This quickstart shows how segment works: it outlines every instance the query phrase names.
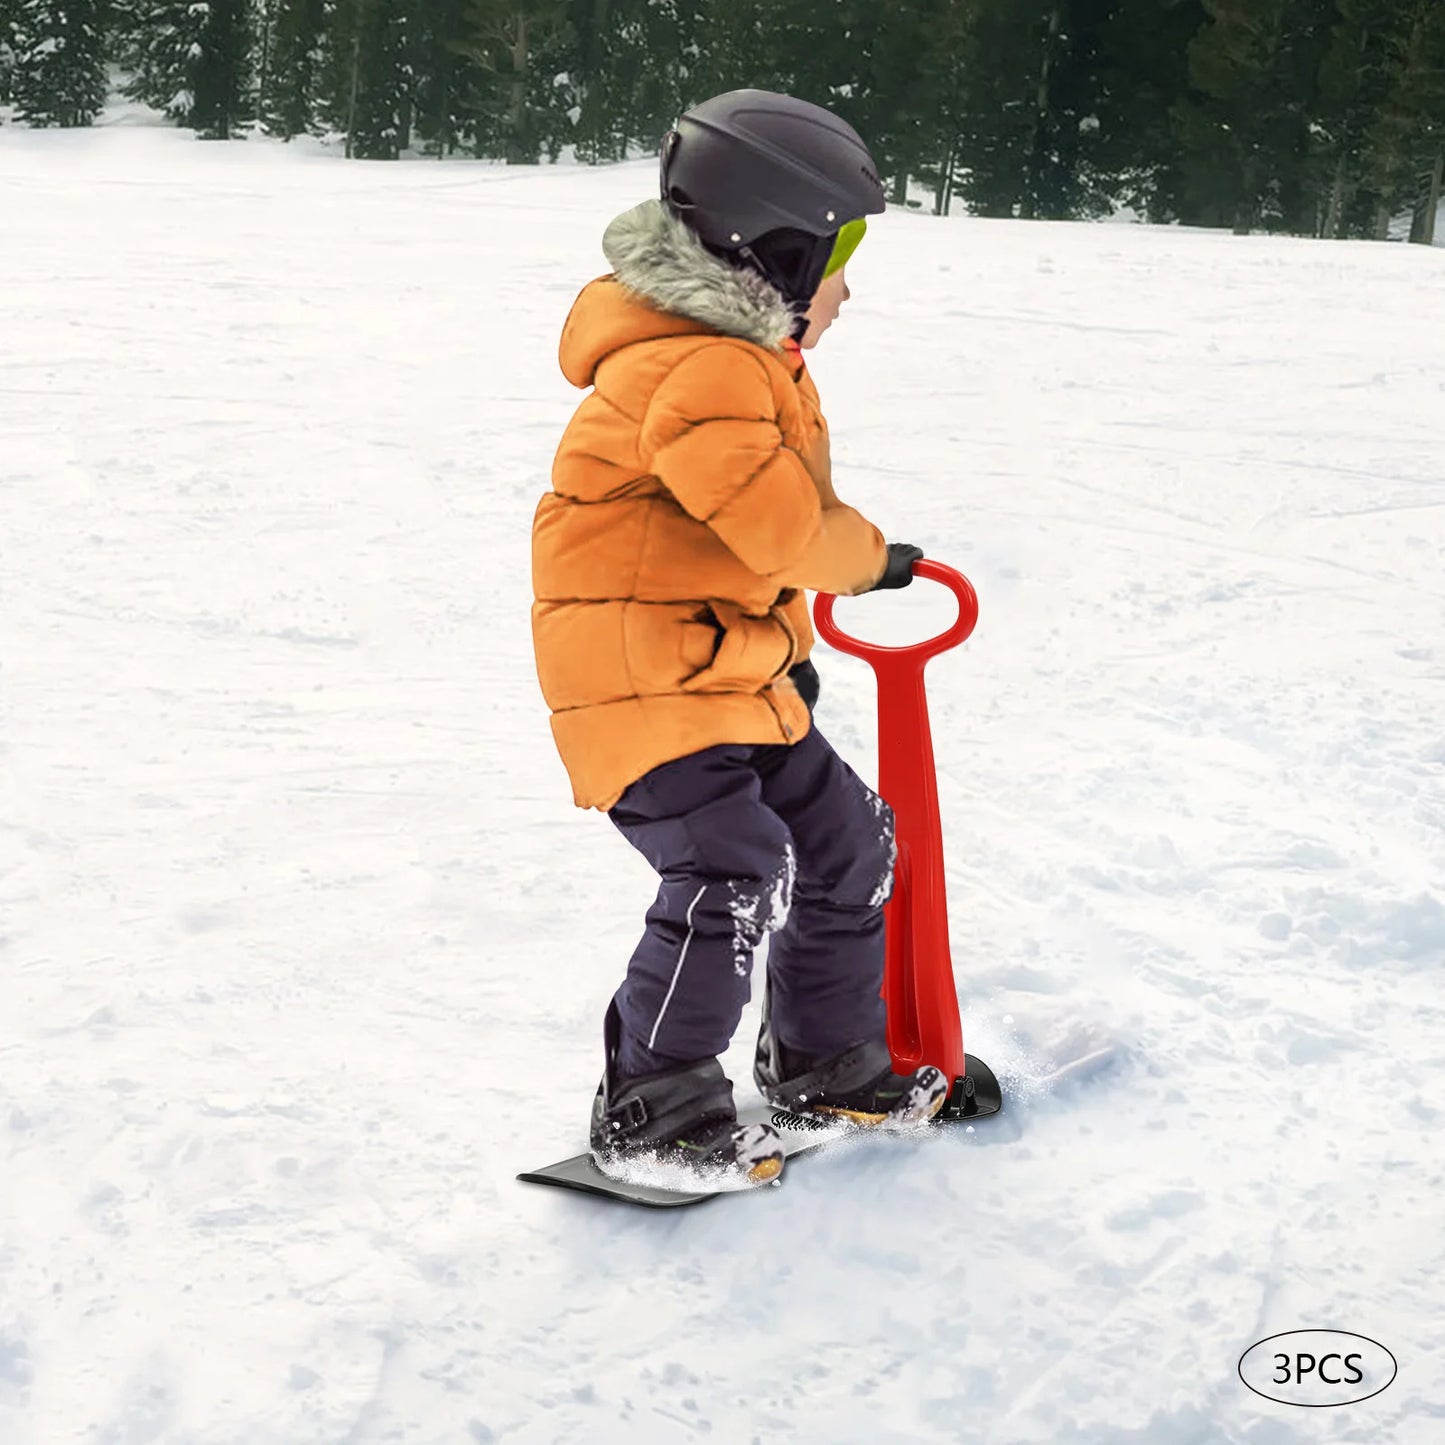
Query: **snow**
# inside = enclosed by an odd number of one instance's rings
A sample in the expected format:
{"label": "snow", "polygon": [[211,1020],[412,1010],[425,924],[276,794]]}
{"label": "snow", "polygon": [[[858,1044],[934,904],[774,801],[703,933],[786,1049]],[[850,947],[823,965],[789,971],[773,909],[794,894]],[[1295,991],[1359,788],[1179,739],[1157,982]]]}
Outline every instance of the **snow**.
{"label": "snow", "polygon": [[[816,357],[842,495],[976,582],[983,608],[974,640],[929,668],[964,1037],[1012,1092],[1002,1119],[915,1142],[882,1139],[799,1163],[780,1188],[672,1214],[628,1210],[515,1183],[514,1174],[578,1149],[600,1063],[600,1022],[653,890],[649,872],[599,816],[574,811],[531,669],[529,524],[574,394],[555,368],[556,334],[612,214],[653,190],[650,162],[603,170],[343,164],[313,145],[209,144],[132,125],[87,133],[0,131],[0,437],[0,1439],[9,1445],[103,1442],[955,1442],[1145,1445],[1438,1440],[1445,1393],[1441,966],[1445,959],[1445,614],[1440,251],[1118,227],[882,217],[849,270],[854,297]],[[1265,1334],[1321,1326],[1361,1332],[1397,1353],[1399,1380],[1354,1408],[1292,1411],[1247,1391],[1235,1364]],[[874,774],[873,694],[865,665],[820,649],[820,725],[868,777]],[[840,603],[840,623],[886,641],[935,633],[952,615],[944,589]],[[1051,1092],[1039,1080],[1101,1039],[1124,1052],[1114,1069]],[[726,1062],[746,1098],[756,1003]]]}

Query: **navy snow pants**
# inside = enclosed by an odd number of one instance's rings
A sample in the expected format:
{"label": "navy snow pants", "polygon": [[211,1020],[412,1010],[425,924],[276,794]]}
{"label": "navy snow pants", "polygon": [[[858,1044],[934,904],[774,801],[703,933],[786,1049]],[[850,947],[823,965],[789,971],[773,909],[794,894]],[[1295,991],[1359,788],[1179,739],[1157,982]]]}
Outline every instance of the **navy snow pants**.
{"label": "navy snow pants", "polygon": [[891,894],[895,850],[892,812],[841,759],[815,728],[796,745],[720,745],[660,766],[630,786],[608,816],[661,876],[661,883],[616,1002],[623,1022],[619,1071],[632,1076],[724,1053],[749,999],[754,951],[769,933],[770,1025],[783,1044],[818,1057],[885,1034],[885,1010],[880,994],[884,964],[883,905]]}

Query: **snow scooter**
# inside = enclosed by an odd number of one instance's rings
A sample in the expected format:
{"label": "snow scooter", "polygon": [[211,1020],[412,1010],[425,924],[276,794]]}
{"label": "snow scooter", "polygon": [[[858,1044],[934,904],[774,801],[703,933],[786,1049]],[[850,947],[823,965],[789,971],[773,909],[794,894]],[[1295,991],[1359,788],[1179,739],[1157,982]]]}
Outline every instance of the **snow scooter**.
{"label": "snow scooter", "polygon": [[[842,632],[833,621],[834,595],[818,594],[813,612],[818,636],[837,650],[869,662],[878,683],[879,792],[894,811],[898,854],[892,899],[885,907],[886,955],[883,991],[888,1013],[887,1041],[896,1071],[908,1073],[929,1062],[953,1081],[939,1120],[967,1121],[999,1113],[1003,1100],[997,1077],[983,1061],[965,1055],[949,945],[941,821],[924,679],[927,661],[963,643],[973,632],[979,614],[976,593],[966,576],[942,564],[924,559],[914,564],[914,575],[949,586],[959,602],[959,616],[951,629],[930,641],[902,647],[870,644]],[[605,1174],[586,1153],[516,1176],[523,1181],[579,1190],[655,1207],[676,1207],[715,1198],[720,1191],[664,1188],[640,1178],[634,1183]],[[739,1110],[739,1122],[769,1123],[782,1135],[787,1160],[849,1134],[818,1119],[761,1104]]]}
{"label": "snow scooter", "polygon": [[883,991],[888,1017],[888,1044],[896,1072],[909,1074],[927,1062],[941,1068],[953,1083],[940,1120],[967,1120],[999,1113],[1003,1095],[995,1074],[985,1063],[965,1055],[950,951],[941,820],[924,676],[928,661],[966,641],[976,626],[979,606],[974,588],[963,574],[939,562],[924,559],[914,564],[914,575],[948,585],[959,602],[959,616],[951,629],[930,641],[901,647],[869,644],[842,632],[833,621],[835,598],[825,593],[816,597],[814,615],[817,634],[833,648],[870,663],[877,678],[879,778],[878,791],[894,811],[898,854],[892,899],[886,906],[886,959]]}

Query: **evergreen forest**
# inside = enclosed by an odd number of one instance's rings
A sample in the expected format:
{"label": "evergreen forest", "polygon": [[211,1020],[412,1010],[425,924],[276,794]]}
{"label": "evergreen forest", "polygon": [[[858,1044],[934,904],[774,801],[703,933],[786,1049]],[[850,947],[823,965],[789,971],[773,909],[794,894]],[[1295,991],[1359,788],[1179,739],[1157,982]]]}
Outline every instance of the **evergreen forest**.
{"label": "evergreen forest", "polygon": [[0,121],[30,127],[90,125],[116,94],[145,103],[206,140],[329,135],[356,160],[467,155],[510,164],[613,161],[652,153],[680,111],[718,92],[748,86],[787,91],[838,110],[869,140],[897,202],[995,217],[1095,218],[1125,210],[1149,221],[1326,237],[1433,239],[1445,163],[1445,0],[0,0]]}

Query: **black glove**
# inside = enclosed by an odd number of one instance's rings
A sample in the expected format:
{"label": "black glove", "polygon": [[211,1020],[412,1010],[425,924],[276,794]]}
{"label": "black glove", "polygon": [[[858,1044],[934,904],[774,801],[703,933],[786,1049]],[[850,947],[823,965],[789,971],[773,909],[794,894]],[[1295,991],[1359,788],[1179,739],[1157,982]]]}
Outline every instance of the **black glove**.
{"label": "black glove", "polygon": [[820,692],[820,678],[816,668],[810,660],[804,660],[791,668],[788,675],[809,709],[810,715],[814,711]]}
{"label": "black glove", "polygon": [[913,578],[913,565],[924,558],[924,550],[912,544],[900,543],[888,543],[888,562],[882,577],[871,590],[900,589],[909,586]]}

